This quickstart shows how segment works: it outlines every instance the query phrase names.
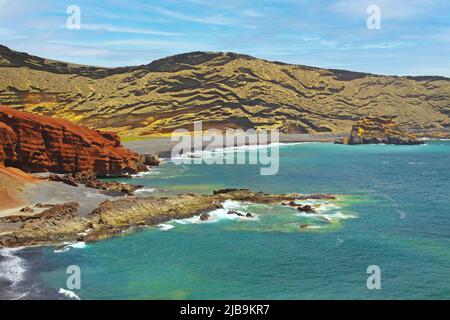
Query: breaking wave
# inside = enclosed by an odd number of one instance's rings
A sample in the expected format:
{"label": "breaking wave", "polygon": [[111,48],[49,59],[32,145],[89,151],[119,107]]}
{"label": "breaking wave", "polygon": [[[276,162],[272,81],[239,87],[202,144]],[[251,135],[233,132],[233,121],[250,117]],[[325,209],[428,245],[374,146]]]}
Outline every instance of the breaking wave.
{"label": "breaking wave", "polygon": [[64,296],[73,300],[81,300],[81,298],[73,292],[73,291],[61,288],[59,290],[59,294],[64,295]]}

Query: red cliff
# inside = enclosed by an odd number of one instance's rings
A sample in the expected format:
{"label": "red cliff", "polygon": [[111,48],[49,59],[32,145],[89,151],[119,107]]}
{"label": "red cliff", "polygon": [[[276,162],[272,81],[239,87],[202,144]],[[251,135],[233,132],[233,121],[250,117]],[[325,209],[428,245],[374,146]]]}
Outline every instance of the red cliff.
{"label": "red cliff", "polygon": [[120,144],[120,138],[113,132],[103,132],[76,125],[68,121],[41,116],[24,112],[5,106],[0,106],[0,164],[16,167],[28,172],[44,172],[67,173],[89,171],[98,176],[117,176],[128,173],[135,173],[146,169],[142,164],[143,160],[141,156],[126,149]]}

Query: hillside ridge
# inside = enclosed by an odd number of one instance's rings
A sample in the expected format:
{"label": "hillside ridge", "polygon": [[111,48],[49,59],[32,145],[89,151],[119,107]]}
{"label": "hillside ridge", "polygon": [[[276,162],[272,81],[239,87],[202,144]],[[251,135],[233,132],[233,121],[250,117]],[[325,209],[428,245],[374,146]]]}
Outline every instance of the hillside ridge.
{"label": "hillside ridge", "polygon": [[204,128],[278,129],[287,133],[340,133],[348,131],[354,122],[366,116],[383,116],[394,117],[404,129],[443,133],[450,131],[450,79],[438,76],[389,76],[334,69],[327,69],[267,61],[242,54],[218,52],[190,52],[159,59],[144,65],[112,68],[85,66],[50,60],[14,51],[0,45],[0,103],[22,110],[48,116],[64,118],[82,125],[116,132],[122,136],[145,136],[170,132],[179,128],[192,129],[193,121],[202,119]]}

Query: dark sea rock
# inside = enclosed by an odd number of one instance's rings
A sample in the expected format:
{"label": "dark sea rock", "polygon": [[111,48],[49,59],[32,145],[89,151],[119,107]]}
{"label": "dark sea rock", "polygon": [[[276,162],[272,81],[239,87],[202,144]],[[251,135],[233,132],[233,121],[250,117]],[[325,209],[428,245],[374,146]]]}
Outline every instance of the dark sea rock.
{"label": "dark sea rock", "polygon": [[226,213],[230,215],[233,214],[241,217],[245,216],[243,214],[237,211],[233,210],[230,210]]}
{"label": "dark sea rock", "polygon": [[200,215],[200,219],[201,221],[205,221],[209,220],[210,216],[208,213],[203,213]]}
{"label": "dark sea rock", "polygon": [[313,207],[309,205],[301,205],[297,207],[297,210],[301,212],[310,213],[315,213],[315,211]]}

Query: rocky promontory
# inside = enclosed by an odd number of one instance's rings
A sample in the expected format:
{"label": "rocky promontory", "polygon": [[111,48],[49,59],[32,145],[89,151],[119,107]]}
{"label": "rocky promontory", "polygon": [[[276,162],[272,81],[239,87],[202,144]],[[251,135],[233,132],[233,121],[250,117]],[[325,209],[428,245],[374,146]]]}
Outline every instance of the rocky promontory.
{"label": "rocky promontory", "polygon": [[[148,197],[140,198],[131,196],[123,197],[113,201],[109,200],[102,202],[99,207],[86,216],[79,213],[77,203],[69,203],[53,206],[38,215],[19,219],[8,217],[0,219],[7,231],[0,233],[0,247],[13,247],[34,245],[58,244],[64,241],[93,241],[103,239],[120,234],[124,231],[130,229],[151,226],[174,219],[182,219],[204,214],[218,208],[222,208],[222,203],[227,200],[246,201],[254,203],[275,204],[298,200],[323,199],[333,200],[336,196],[324,194],[305,195],[296,193],[286,194],[267,194],[260,192],[256,192],[245,189],[231,189],[215,192],[211,195],[185,194],[169,197]],[[206,215],[202,215],[206,221]]]}
{"label": "rocky promontory", "polygon": [[21,169],[26,172],[41,172],[64,173],[91,172],[97,177],[112,176],[120,176],[126,174],[131,174],[147,170],[144,157],[125,148],[121,144],[119,137],[115,133],[96,130],[74,124],[66,120],[56,119],[20,111],[6,106],[0,106],[0,163]]}
{"label": "rocky promontory", "polygon": [[386,144],[409,145],[423,144],[425,142],[418,140],[416,136],[400,128],[399,124],[395,122],[392,118],[384,117],[366,117],[353,125],[351,132],[349,136],[335,141],[335,143],[340,144],[356,145],[359,144]]}

